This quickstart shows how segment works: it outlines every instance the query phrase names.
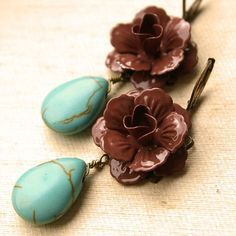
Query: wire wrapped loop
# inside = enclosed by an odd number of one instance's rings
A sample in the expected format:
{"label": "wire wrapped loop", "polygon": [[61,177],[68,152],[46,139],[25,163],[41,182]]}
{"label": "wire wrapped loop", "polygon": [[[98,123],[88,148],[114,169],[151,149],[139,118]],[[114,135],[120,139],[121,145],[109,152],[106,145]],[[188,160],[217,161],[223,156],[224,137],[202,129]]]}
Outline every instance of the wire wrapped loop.
{"label": "wire wrapped loop", "polygon": [[85,176],[87,176],[89,174],[90,170],[91,169],[95,168],[98,169],[102,169],[107,163],[108,165],[109,160],[109,156],[107,154],[103,154],[100,158],[96,160],[92,160],[91,162],[87,163],[87,168]]}

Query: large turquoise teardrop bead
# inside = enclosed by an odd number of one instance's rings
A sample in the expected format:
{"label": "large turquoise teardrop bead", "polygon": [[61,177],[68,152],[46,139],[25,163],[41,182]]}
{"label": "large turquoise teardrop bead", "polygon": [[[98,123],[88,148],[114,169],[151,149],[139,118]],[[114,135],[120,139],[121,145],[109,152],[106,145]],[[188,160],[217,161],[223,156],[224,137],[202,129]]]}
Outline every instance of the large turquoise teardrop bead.
{"label": "large turquoise teardrop bead", "polygon": [[47,126],[54,130],[54,131],[69,135],[77,133],[83,130],[92,124],[100,113],[104,107],[106,98],[108,91],[108,82],[104,78],[98,77],[93,77],[90,76],[86,77],[82,77],[65,83],[57,87],[48,94],[45,99],[42,105],[41,111],[43,119]]}
{"label": "large turquoise teardrop bead", "polygon": [[15,209],[19,216],[28,221],[40,225],[52,222],[64,215],[78,197],[83,185],[83,181],[86,171],[86,164],[83,160],[75,158],[61,158],[47,162],[32,168],[26,172],[19,178],[14,187],[12,194],[12,202]]}

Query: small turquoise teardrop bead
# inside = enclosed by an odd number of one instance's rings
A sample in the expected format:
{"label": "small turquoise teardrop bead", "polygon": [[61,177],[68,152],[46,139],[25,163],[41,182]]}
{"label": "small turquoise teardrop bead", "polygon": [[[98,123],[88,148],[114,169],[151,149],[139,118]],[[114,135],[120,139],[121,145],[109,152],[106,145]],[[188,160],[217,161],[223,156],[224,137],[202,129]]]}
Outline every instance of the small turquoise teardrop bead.
{"label": "small turquoise teardrop bead", "polygon": [[82,77],[65,83],[57,87],[48,94],[45,99],[42,105],[41,111],[43,119],[47,126],[57,132],[62,133],[68,135],[77,133],[85,129],[93,123],[104,107],[108,90],[108,82],[104,78],[98,77]]}
{"label": "small turquoise teardrop bead", "polygon": [[32,223],[39,224],[46,224],[54,221],[64,215],[78,197],[83,185],[83,180],[86,170],[86,164],[83,160],[75,158],[62,158],[54,160],[42,164],[32,168],[23,174],[18,180],[13,188],[12,197],[12,201],[15,211],[24,219]]}

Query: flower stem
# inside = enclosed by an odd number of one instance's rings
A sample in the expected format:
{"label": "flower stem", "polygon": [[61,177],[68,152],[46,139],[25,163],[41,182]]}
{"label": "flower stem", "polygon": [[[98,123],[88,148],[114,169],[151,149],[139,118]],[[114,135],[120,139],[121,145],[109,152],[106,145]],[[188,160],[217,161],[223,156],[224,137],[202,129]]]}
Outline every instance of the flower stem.
{"label": "flower stem", "polygon": [[214,66],[215,60],[214,58],[209,58],[208,60],[205,68],[201,74],[194,87],[189,101],[188,100],[187,110],[189,111],[193,109],[196,105],[203,90],[207,82],[212,71]]}

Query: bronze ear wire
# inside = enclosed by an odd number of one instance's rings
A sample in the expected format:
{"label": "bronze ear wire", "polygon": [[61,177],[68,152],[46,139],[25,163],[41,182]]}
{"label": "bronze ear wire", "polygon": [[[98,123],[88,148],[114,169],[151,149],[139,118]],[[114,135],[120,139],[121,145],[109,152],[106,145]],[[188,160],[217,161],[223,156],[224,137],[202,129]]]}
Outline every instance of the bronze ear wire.
{"label": "bronze ear wire", "polygon": [[185,20],[189,21],[193,21],[196,16],[198,15],[200,8],[200,7],[202,0],[195,0],[192,4],[188,10],[186,10],[186,0],[183,0],[182,3],[182,12],[183,12],[182,16]]}

